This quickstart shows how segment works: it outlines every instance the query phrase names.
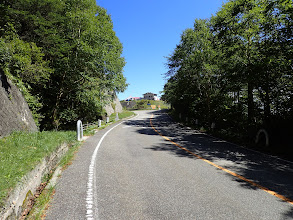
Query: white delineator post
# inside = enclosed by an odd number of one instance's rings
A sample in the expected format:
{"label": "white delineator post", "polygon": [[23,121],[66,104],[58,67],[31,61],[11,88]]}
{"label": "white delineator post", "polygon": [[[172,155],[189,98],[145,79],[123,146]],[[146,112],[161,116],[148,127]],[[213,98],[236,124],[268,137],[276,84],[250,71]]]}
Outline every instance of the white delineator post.
{"label": "white delineator post", "polygon": [[79,120],[77,122],[77,140],[80,141],[82,140],[83,136],[83,131],[82,122],[83,121]]}

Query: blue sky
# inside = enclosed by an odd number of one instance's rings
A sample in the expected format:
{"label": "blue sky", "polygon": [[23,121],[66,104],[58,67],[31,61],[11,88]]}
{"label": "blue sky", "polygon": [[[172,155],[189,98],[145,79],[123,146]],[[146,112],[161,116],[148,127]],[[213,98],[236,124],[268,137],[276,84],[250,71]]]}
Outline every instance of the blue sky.
{"label": "blue sky", "polygon": [[163,89],[165,82],[164,75],[167,71],[165,64],[167,60],[165,57],[170,55],[179,42],[182,32],[187,28],[192,28],[195,19],[204,19],[209,18],[219,10],[224,1],[220,0],[140,0],[96,0],[98,5],[104,7],[111,16],[114,26],[114,30],[123,45],[123,55],[127,62],[124,68],[124,75],[127,79],[129,86],[125,92],[118,94],[118,98],[122,100],[130,96],[135,97],[140,97],[147,92],[151,92],[159,94]]}

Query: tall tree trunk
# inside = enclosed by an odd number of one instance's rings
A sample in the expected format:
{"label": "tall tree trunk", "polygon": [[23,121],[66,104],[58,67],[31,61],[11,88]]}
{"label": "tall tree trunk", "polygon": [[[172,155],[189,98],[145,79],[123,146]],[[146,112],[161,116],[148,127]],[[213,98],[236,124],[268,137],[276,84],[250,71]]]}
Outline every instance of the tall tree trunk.
{"label": "tall tree trunk", "polygon": [[58,130],[60,123],[60,117],[58,116],[58,112],[60,107],[61,99],[64,93],[64,81],[66,77],[66,73],[64,73],[61,80],[60,87],[59,91],[56,97],[56,101],[55,106],[53,112],[53,123],[55,127],[56,130]]}
{"label": "tall tree trunk", "polygon": [[55,127],[56,130],[58,130],[60,123],[60,121],[59,123],[60,119],[58,115],[59,107],[62,95],[63,95],[63,91],[62,91],[63,89],[61,88],[58,95],[57,94],[55,106],[53,112],[53,123]]}
{"label": "tall tree trunk", "polygon": [[264,107],[264,119],[266,124],[269,123],[270,119],[270,115],[271,111],[270,106],[270,101],[269,90],[268,79],[266,79],[265,86],[265,92]]}
{"label": "tall tree trunk", "polygon": [[253,93],[253,86],[252,82],[248,82],[248,103],[247,101],[248,105],[248,121],[249,123],[253,123],[254,115],[254,102],[253,98],[254,100]]}

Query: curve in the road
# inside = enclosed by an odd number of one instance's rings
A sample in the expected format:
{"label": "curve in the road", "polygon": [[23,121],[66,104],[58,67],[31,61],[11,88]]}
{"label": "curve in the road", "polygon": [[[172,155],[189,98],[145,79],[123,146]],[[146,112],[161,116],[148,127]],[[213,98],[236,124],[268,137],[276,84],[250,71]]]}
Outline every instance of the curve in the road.
{"label": "curve in the road", "polygon": [[[93,209],[95,207],[96,207],[94,203],[95,203],[94,197],[95,187],[94,181],[95,163],[97,155],[98,150],[105,137],[115,128],[122,124],[125,121],[123,121],[121,122],[110,129],[104,134],[98,143],[92,155],[91,162],[89,167],[88,178],[87,188],[86,205],[86,219],[89,220],[98,219],[98,216],[94,216],[96,215]],[[138,116],[140,114],[137,114],[134,118]]]}
{"label": "curve in the road", "polygon": [[94,212],[93,207],[95,207],[94,204],[94,169],[97,153],[100,146],[103,140],[107,135],[110,132],[115,128],[124,122],[122,122],[113,127],[109,130],[103,135],[95,149],[95,150],[92,156],[91,161],[89,168],[88,177],[87,189],[86,206],[87,211],[86,216],[87,220],[94,219]]}
{"label": "curve in the road", "polygon": [[171,140],[158,131],[154,126],[152,122],[154,115],[152,115],[150,119],[150,124],[153,130],[165,139],[170,142],[174,145],[178,147],[192,155],[219,169],[224,171],[229,174],[234,176],[264,191],[276,197],[293,205],[293,200],[290,199],[273,191],[254,182],[236,173],[231,171],[212,162],[196,154],[181,146],[175,142]]}

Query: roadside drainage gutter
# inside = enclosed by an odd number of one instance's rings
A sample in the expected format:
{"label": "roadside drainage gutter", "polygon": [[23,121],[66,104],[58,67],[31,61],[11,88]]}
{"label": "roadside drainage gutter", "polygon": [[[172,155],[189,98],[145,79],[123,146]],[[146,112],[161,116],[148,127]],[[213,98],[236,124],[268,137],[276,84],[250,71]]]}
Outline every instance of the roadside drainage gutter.
{"label": "roadside drainage gutter", "polygon": [[53,153],[42,160],[33,170],[23,177],[17,185],[12,192],[10,192],[8,196],[4,202],[4,206],[0,208],[0,220],[20,219],[22,213],[26,207],[29,200],[35,194],[37,189],[42,182],[42,178],[50,173],[57,165],[60,161],[63,155],[67,152],[69,148],[68,144],[64,143],[56,149]]}

